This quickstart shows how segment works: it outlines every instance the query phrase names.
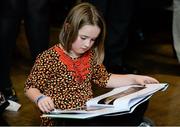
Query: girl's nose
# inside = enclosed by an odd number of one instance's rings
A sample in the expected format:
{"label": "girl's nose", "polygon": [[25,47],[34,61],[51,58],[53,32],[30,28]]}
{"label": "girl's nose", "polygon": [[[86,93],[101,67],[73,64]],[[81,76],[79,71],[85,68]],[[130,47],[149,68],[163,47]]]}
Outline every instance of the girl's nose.
{"label": "girl's nose", "polygon": [[91,42],[91,40],[87,40],[85,43],[85,47],[89,47]]}

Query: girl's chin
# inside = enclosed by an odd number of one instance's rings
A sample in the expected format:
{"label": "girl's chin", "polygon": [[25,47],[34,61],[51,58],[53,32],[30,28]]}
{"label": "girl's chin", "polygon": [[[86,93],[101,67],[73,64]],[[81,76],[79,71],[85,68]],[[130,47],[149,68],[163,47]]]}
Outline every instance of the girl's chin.
{"label": "girl's chin", "polygon": [[85,50],[81,50],[78,54],[82,55],[83,54],[87,51]]}

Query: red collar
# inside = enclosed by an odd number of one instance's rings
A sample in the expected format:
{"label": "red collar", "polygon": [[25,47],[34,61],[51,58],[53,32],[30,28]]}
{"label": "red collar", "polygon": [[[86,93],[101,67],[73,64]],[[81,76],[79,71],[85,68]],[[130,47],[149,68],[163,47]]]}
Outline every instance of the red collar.
{"label": "red collar", "polygon": [[81,82],[85,80],[87,76],[88,73],[89,75],[90,61],[91,51],[89,51],[84,54],[80,57],[75,59],[72,58],[67,54],[65,52],[61,47],[57,46],[54,47],[54,48],[56,52],[60,55],[59,60],[65,64],[67,66],[67,70],[73,72],[72,74],[74,74],[71,76],[74,76],[76,81]]}

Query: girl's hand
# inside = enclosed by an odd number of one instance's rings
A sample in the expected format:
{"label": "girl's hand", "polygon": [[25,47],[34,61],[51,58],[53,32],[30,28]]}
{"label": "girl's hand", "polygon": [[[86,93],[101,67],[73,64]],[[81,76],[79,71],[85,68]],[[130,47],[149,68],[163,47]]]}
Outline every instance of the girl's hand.
{"label": "girl's hand", "polygon": [[160,82],[154,78],[148,76],[134,75],[133,76],[136,83],[141,85],[150,84],[155,84]]}
{"label": "girl's hand", "polygon": [[40,110],[44,113],[48,113],[53,110],[55,109],[53,101],[50,97],[46,96],[43,97],[39,100],[38,100],[37,104]]}

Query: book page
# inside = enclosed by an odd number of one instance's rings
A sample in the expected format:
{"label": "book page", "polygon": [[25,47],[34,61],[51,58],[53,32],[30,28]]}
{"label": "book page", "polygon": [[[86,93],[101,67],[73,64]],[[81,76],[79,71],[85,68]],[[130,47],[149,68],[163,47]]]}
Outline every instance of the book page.
{"label": "book page", "polygon": [[99,96],[91,99],[86,103],[88,107],[89,106],[104,106],[117,108],[121,111],[122,110],[127,109],[133,105],[132,100],[137,102],[142,99],[139,98],[143,98],[156,92],[168,86],[168,84],[166,83],[161,83],[159,84],[146,84],[145,86],[135,85],[127,86],[116,88],[109,92]]}
{"label": "book page", "polygon": [[[91,106],[100,106],[115,107],[114,103],[115,103],[116,100],[120,98],[124,98],[124,97],[133,93],[141,90],[145,88],[146,87],[138,85],[134,85],[132,86],[127,86],[116,88],[109,92],[99,96],[92,99],[91,99],[86,103],[88,107]],[[129,98],[125,99],[127,100],[121,100],[124,101],[120,103],[123,103],[125,107],[128,107],[128,105],[125,106],[125,103],[128,104],[127,101],[129,101]]]}
{"label": "book page", "polygon": [[125,90],[116,94],[103,98],[97,102],[99,103],[97,104],[104,104],[108,105],[106,104],[113,105],[114,101],[119,98],[121,98],[130,94],[134,93],[143,89],[147,87],[143,86],[141,87],[137,86],[134,86],[129,88],[128,88]]}
{"label": "book page", "polygon": [[[124,106],[129,109],[134,103],[135,102],[137,102],[142,99],[139,98],[143,98],[145,97],[153,94],[162,89],[167,87],[167,84],[146,84],[145,87],[139,88],[135,88],[134,90],[130,90],[132,91],[127,93],[129,94],[125,94],[127,95],[116,99],[115,99],[113,104],[115,108],[119,109],[123,108],[122,107],[122,103],[121,102],[127,103],[125,104],[127,105],[123,105]],[[131,87],[134,88],[134,87],[135,86]]]}

